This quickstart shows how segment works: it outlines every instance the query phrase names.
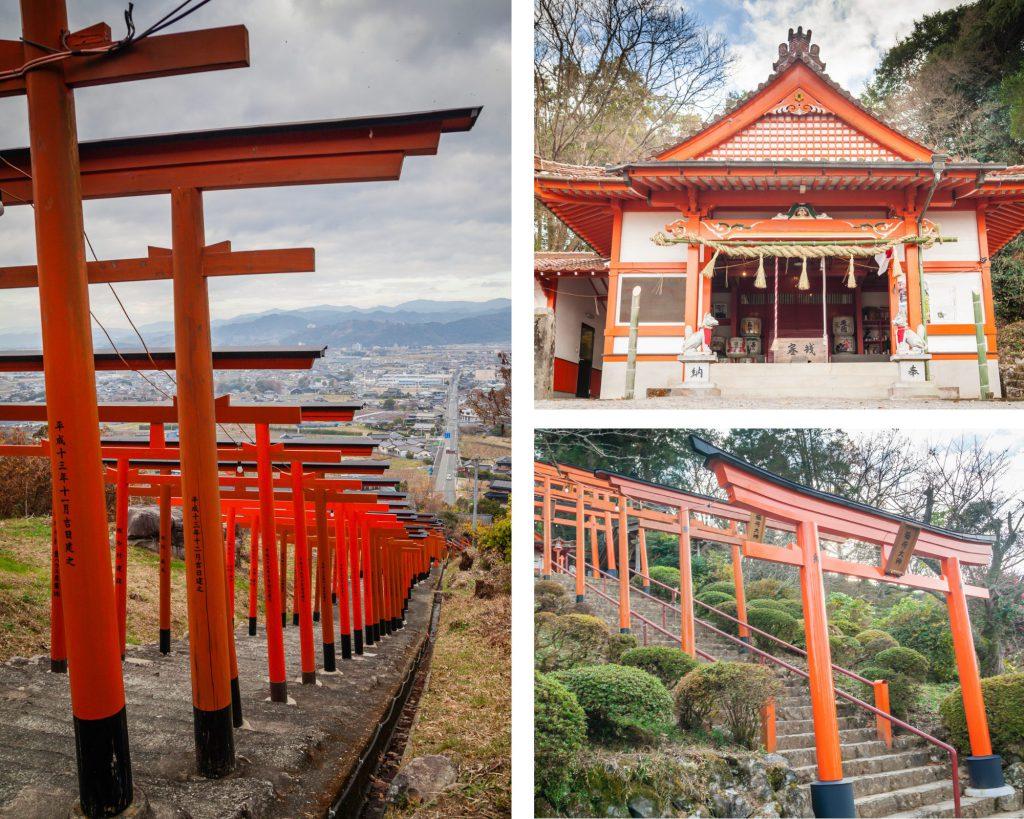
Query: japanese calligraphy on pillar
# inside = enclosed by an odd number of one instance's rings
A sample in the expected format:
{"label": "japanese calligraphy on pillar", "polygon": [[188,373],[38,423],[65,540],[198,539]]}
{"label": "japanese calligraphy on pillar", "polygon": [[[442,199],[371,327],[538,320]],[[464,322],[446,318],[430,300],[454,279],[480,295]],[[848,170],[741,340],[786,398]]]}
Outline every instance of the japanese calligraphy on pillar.
{"label": "japanese calligraphy on pillar", "polygon": [[197,496],[192,496],[190,507],[192,547],[194,566],[195,589],[197,593],[203,593],[205,588],[202,541],[202,531],[200,513],[200,504]]}
{"label": "japanese calligraphy on pillar", "polygon": [[55,527],[59,533],[58,541],[62,540],[63,558],[65,566],[76,567],[73,524],[71,509],[72,492],[69,483],[67,460],[69,446],[65,433],[66,425],[58,419],[54,426],[56,434],[53,441],[57,481],[57,498],[60,508],[53,511]]}

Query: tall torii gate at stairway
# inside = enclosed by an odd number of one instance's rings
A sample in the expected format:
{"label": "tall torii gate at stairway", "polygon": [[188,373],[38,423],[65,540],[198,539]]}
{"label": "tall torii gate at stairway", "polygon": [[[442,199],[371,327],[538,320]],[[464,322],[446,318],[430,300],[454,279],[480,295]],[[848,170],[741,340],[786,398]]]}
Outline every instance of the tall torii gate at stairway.
{"label": "tall torii gate at stairway", "polygon": [[[35,209],[37,259],[47,397],[47,419],[54,441],[51,467],[60,502],[58,535],[81,804],[87,816],[124,811],[133,798],[125,705],[106,532],[95,385],[81,199],[165,193],[171,196],[173,285],[183,486],[198,537],[187,558],[194,717],[198,769],[206,776],[224,776],[234,768],[230,651],[216,465],[210,327],[206,277],[211,275],[212,257],[226,248],[205,246],[202,195],[203,190],[398,178],[404,156],[435,153],[441,132],[471,129],[479,108],[387,117],[78,143],[73,90],[79,87],[249,65],[247,33],[242,26],[113,42],[108,25],[99,24],[77,33],[69,33],[65,0],[21,0],[22,39],[0,42],[0,96],[27,95],[31,148],[5,153],[9,162],[0,176],[0,200],[5,204],[46,204]],[[133,281],[149,277],[135,269]]]}
{"label": "tall torii gate at stairway", "polygon": [[[815,725],[818,780],[811,786],[815,816],[839,817],[855,815],[853,786],[843,778],[823,575],[830,572],[939,593],[946,598],[972,753],[966,760],[970,779],[969,796],[1001,795],[1009,790],[1003,778],[1000,757],[992,752],[966,598],[988,596],[988,590],[963,583],[961,565],[985,565],[991,558],[991,536],[960,533],[932,526],[797,484],[744,461],[694,436],[690,441],[729,496],[728,502],[603,470],[593,471],[562,464],[535,463],[535,490],[540,496],[544,553],[541,576],[551,574],[551,526],[555,523],[577,527],[577,567],[584,566],[583,517],[591,509],[618,515],[620,627],[630,630],[628,519],[635,516],[642,528],[676,533],[680,536],[680,631],[682,648],[692,655],[694,626],[690,548],[691,537],[729,544],[742,579],[742,558],[761,559],[797,567],[800,573],[812,710]],[[853,539],[879,548],[879,564],[852,563],[829,555],[821,549],[820,535],[839,540]],[[906,573],[913,556],[937,560],[941,566],[940,577]],[[794,541],[784,548],[763,542],[768,528]],[[711,526],[699,519],[702,514],[729,521],[728,529]],[[577,592],[580,598],[583,572],[576,570]],[[642,504],[676,509],[675,515]],[[739,599],[736,614],[745,622]]]}

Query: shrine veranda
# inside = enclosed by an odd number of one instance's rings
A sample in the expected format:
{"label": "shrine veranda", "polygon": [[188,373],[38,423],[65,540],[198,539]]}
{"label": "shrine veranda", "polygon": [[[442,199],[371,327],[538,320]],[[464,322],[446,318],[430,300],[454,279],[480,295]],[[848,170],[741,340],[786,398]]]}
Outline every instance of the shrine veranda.
{"label": "shrine veranda", "polygon": [[[712,373],[722,373],[739,396],[745,386],[783,382],[796,373],[766,364],[813,363],[821,380],[840,377],[853,390],[860,379],[893,383],[892,397],[978,398],[983,360],[991,393],[1000,396],[990,257],[1024,229],[1024,169],[939,155],[878,119],[825,73],[825,64],[809,32],[798,29],[781,46],[771,74],[756,90],[691,137],[642,161],[606,167],[573,166],[535,158],[535,197],[591,247],[589,252],[535,254],[535,310],[554,312],[550,389],[555,396],[622,398],[626,393],[632,292],[640,287],[636,357],[635,398],[692,385],[680,357],[691,338],[705,328]],[[980,306],[980,334],[976,322],[974,296]],[[742,375],[725,371],[743,363]]]}

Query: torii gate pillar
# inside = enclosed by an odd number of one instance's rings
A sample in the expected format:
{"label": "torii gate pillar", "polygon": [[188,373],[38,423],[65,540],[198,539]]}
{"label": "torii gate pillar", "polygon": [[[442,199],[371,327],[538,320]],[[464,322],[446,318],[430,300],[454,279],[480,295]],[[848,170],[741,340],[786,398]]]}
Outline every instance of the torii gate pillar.
{"label": "torii gate pillar", "polygon": [[[91,335],[74,99],[60,63],[29,72],[25,77],[32,161],[34,210],[48,421],[52,437],[51,469],[60,506],[54,510],[61,556],[60,575],[81,808],[86,815],[112,815],[124,811],[133,801],[133,787],[114,589],[112,583],[101,457],[93,348]],[[64,0],[20,0],[25,56],[43,56],[45,48],[63,50],[62,33],[69,29]]]}
{"label": "torii gate pillar", "polygon": [[1013,794],[1013,788],[1006,785],[1002,771],[1000,755],[993,755],[968,609],[959,560],[956,556],[942,559],[942,573],[948,584],[947,602],[955,656],[957,664],[971,753],[966,759],[970,782],[966,791],[969,796],[999,796]]}

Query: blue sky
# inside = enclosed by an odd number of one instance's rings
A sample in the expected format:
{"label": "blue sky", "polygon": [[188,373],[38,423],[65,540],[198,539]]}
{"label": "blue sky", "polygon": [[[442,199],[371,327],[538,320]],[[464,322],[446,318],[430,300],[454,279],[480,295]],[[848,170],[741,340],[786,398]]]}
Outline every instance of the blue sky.
{"label": "blue sky", "polygon": [[814,42],[819,43],[828,74],[853,94],[860,93],[886,50],[911,31],[914,20],[934,11],[951,8],[961,4],[955,0],[863,0],[859,3],[845,0],[700,0],[686,5],[696,12],[714,30],[725,37],[735,60],[726,91],[748,91],[766,79],[777,56],[777,46],[786,40],[788,29],[801,26],[812,29]]}
{"label": "blue sky", "polygon": [[[231,239],[236,249],[311,246],[317,248],[317,273],[220,279],[211,283],[211,308],[214,319],[267,309],[322,304],[394,304],[417,298],[481,300],[508,296],[511,246],[509,221],[510,55],[509,0],[214,0],[172,31],[244,23],[250,34],[251,64],[249,68],[81,89],[75,95],[81,139],[481,105],[485,108],[473,132],[443,136],[438,156],[408,158],[400,181],[208,193],[205,204],[208,242]],[[89,202],[85,206],[86,228],[101,258],[144,256],[147,245],[168,246],[170,230],[167,196]],[[35,263],[31,210],[12,206],[0,220],[0,265]],[[168,319],[171,301],[171,285],[161,282],[118,286],[137,324]],[[104,20],[122,37],[127,0],[72,0],[68,4],[73,30]],[[39,326],[36,291],[0,292],[0,330],[22,330]],[[0,151],[28,144],[24,97],[0,99]],[[106,286],[92,287],[93,308],[106,325],[127,326]],[[137,0],[134,19],[140,30],[178,4],[173,0]],[[21,34],[17,2],[0,2],[0,38],[14,39]]]}

